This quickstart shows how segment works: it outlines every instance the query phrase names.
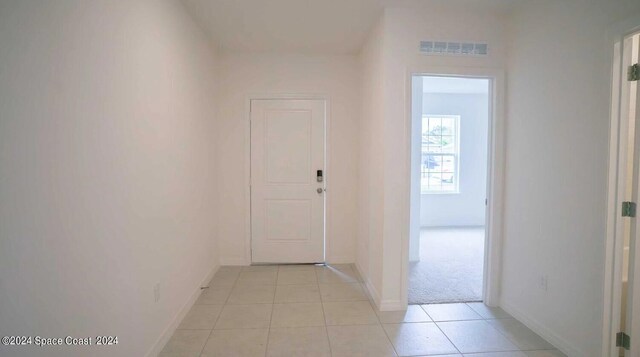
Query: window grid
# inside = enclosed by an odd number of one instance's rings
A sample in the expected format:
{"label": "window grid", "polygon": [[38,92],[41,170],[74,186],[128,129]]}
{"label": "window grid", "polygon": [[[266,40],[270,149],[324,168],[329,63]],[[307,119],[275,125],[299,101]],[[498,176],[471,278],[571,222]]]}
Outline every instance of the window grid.
{"label": "window grid", "polygon": [[429,115],[422,118],[422,153],[421,176],[421,189],[422,193],[459,193],[459,116],[447,115]]}

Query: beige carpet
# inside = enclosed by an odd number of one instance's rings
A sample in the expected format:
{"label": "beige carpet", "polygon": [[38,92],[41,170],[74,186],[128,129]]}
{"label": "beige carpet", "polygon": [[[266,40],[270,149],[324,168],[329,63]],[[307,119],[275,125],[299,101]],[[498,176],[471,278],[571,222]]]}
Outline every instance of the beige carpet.
{"label": "beige carpet", "polygon": [[482,300],[482,295],[484,255],[484,228],[480,227],[472,228],[449,228],[425,229],[421,230],[420,262],[410,263],[408,300],[410,304],[440,303],[453,302],[473,302]]}

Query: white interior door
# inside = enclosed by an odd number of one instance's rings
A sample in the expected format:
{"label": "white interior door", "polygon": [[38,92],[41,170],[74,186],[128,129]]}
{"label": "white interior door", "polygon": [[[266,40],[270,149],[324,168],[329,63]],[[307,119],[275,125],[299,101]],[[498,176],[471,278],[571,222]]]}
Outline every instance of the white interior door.
{"label": "white interior door", "polygon": [[[629,219],[628,230],[630,238],[629,243],[628,286],[628,291],[626,309],[626,324],[625,331],[627,335],[631,336],[629,350],[625,352],[625,356],[640,356],[640,229],[638,229],[638,222],[640,215],[636,214],[636,216]],[[639,153],[640,147],[640,136],[638,132],[640,125],[640,93],[638,81],[624,81],[622,92],[623,98],[623,108],[622,115],[628,117],[630,123],[629,138],[632,142],[627,159],[632,173],[630,177],[631,195],[631,200],[636,203],[640,202],[640,157]],[[640,58],[640,35],[636,35],[626,41],[625,46],[625,62],[630,58],[629,65],[636,64]],[[629,67],[625,64],[624,69]]]}
{"label": "white interior door", "polygon": [[297,100],[251,100],[251,231],[252,263],[315,263],[324,262],[325,180],[325,100]]}

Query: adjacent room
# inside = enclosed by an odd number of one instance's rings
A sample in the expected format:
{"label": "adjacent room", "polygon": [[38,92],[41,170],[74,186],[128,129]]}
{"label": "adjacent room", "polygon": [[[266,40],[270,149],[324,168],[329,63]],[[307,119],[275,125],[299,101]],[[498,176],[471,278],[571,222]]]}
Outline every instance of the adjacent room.
{"label": "adjacent room", "polygon": [[412,106],[414,121],[412,142],[413,154],[412,169],[419,178],[415,184],[420,186],[414,191],[418,197],[411,201],[417,206],[411,208],[419,211],[419,232],[412,240],[410,248],[409,304],[475,302],[483,301],[483,284],[485,249],[485,222],[488,156],[488,145],[490,106],[490,79],[437,76],[414,76],[412,90],[418,92],[411,96],[418,102]]}
{"label": "adjacent room", "polygon": [[636,0],[77,0],[0,0],[0,356],[15,357],[170,357],[253,356],[640,357],[640,234],[636,204],[640,199],[639,136],[635,135],[640,119],[640,2]]}

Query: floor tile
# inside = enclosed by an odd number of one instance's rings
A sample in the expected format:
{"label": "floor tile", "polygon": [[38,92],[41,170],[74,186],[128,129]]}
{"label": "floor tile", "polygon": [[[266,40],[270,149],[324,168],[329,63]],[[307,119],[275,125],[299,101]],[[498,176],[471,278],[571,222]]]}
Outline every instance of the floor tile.
{"label": "floor tile", "polygon": [[292,264],[294,265],[283,265],[279,266],[279,273],[282,272],[292,272],[294,271],[299,272],[303,271],[310,272],[315,272],[316,268],[316,265],[310,264],[306,264],[298,265]]}
{"label": "floor tile", "polygon": [[280,285],[276,287],[275,299],[274,303],[302,302],[320,302],[321,300],[319,286],[316,284],[311,284],[307,285]]}
{"label": "floor tile", "polygon": [[314,271],[279,271],[277,279],[277,285],[290,285],[313,284],[317,284],[317,279],[316,275]]}
{"label": "floor tile", "polygon": [[268,328],[270,324],[270,320],[272,312],[272,304],[252,304],[250,305],[225,305],[221,312],[214,329],[227,329],[250,328]]}
{"label": "floor tile", "polygon": [[220,266],[217,272],[233,272],[238,273],[241,271],[243,267],[241,266]]}
{"label": "floor tile", "polygon": [[274,285],[276,284],[278,272],[275,270],[273,271],[243,271],[239,274],[236,285]]}
{"label": "floor tile", "polygon": [[268,335],[268,329],[235,329],[233,330],[216,330],[212,331],[211,335],[207,341],[201,356],[202,357],[233,356],[236,357],[263,357],[266,351]]}
{"label": "floor tile", "polygon": [[525,353],[527,357],[566,357],[566,355],[561,352],[557,350],[547,350],[545,351],[527,351],[523,353]]}
{"label": "floor tile", "polygon": [[453,304],[435,304],[421,305],[422,307],[434,321],[450,321],[473,320],[479,320],[483,318],[467,305],[463,303],[455,303]]}
{"label": "floor tile", "polygon": [[227,301],[227,304],[242,304],[265,303],[273,303],[276,289],[275,285],[236,285],[232,291]]}
{"label": "floor tile", "polygon": [[363,325],[361,326],[327,326],[333,357],[381,357],[396,356],[395,352],[381,325]]}
{"label": "floor tile", "polygon": [[554,349],[554,346],[549,343],[520,322],[514,319],[498,319],[494,320],[487,320],[488,323],[498,330],[517,346],[522,350],[549,350]]}
{"label": "floor tile", "polygon": [[324,302],[323,304],[325,319],[327,325],[361,325],[378,324],[379,322],[377,317],[371,305],[368,301],[358,301],[356,302]]}
{"label": "floor tile", "polygon": [[176,330],[171,338],[160,353],[158,357],[198,357],[204,346],[210,333],[208,330]]}
{"label": "floor tile", "polygon": [[359,277],[355,271],[349,267],[343,267],[339,269],[329,266],[323,266],[321,267],[317,267],[316,271],[319,284],[320,283],[330,284],[339,283],[354,283],[359,282]]}
{"label": "floor tile", "polygon": [[445,354],[457,353],[458,351],[434,323],[404,323],[402,324],[386,324],[382,326],[384,328],[395,349],[399,356],[407,356]]}
{"label": "floor tile", "polygon": [[431,319],[422,308],[418,305],[409,305],[407,310],[403,311],[388,311],[382,312],[376,311],[381,323],[391,323],[414,322],[431,322]]}
{"label": "floor tile", "polygon": [[273,308],[273,312],[271,320],[271,327],[292,327],[315,326],[324,326],[325,324],[322,303],[288,303],[286,304],[274,304]]}
{"label": "floor tile", "polygon": [[528,356],[524,353],[519,351],[512,351],[508,352],[496,352],[482,353],[464,354],[464,357],[526,357]]}
{"label": "floor tile", "polygon": [[479,302],[477,303],[466,303],[470,307],[485,319],[494,319],[509,318],[513,317],[499,307],[489,307],[483,303]]}
{"label": "floor tile", "polygon": [[256,265],[254,266],[243,266],[242,269],[243,272],[276,272],[280,269],[278,265]]}
{"label": "floor tile", "polygon": [[214,285],[202,290],[200,295],[196,302],[196,304],[200,305],[205,304],[225,304],[229,295],[230,295],[233,286],[229,285],[219,286]]}
{"label": "floor tile", "polygon": [[178,329],[196,329],[211,330],[215,324],[218,317],[222,309],[222,305],[194,305],[184,318],[178,327]]}
{"label": "floor tile", "polygon": [[[482,357],[566,357],[540,337],[499,308],[489,308],[482,304],[410,305],[406,311],[378,312],[371,304],[361,283],[343,281],[358,281],[351,265],[323,266],[297,266],[220,267],[212,279],[208,289],[204,289],[196,302],[159,356],[208,356],[331,356],[394,356],[396,352],[401,355],[455,357],[469,356]],[[337,282],[318,284],[317,280]],[[498,320],[491,317],[502,316]],[[518,352],[519,348],[528,352]]]}
{"label": "floor tile", "polygon": [[240,271],[218,271],[209,283],[209,286],[233,286],[238,278]]}
{"label": "floor tile", "polygon": [[275,328],[270,328],[268,344],[267,356],[276,357],[303,356],[314,357],[329,357],[331,354],[326,330],[324,326],[318,327]]}
{"label": "floor tile", "polygon": [[350,301],[369,300],[363,289],[362,285],[358,283],[349,283],[347,284],[319,284],[320,289],[321,297],[323,301]]}
{"label": "floor tile", "polygon": [[484,320],[468,321],[438,322],[437,324],[454,345],[463,353],[491,352],[506,351],[516,351],[519,349],[499,332]]}

